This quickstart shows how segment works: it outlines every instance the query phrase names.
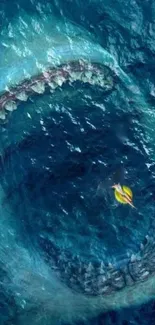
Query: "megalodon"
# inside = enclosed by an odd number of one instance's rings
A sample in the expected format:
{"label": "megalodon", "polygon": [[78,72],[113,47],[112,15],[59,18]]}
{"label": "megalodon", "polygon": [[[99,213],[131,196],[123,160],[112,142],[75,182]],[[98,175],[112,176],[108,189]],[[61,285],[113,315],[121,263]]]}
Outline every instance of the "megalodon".
{"label": "megalodon", "polygon": [[[91,263],[83,264],[69,257],[67,262],[67,266],[59,263],[59,256],[61,252],[53,246],[48,238],[40,244],[44,253],[43,248],[49,240],[50,254],[52,265],[44,258],[44,254],[22,242],[20,227],[16,227],[16,222],[9,206],[4,212],[3,203],[5,196],[5,190],[1,185],[1,214],[0,223],[1,227],[0,248],[0,256],[2,268],[6,273],[6,281],[2,282],[2,287],[13,295],[17,310],[17,316],[22,325],[27,324],[31,321],[35,324],[45,324],[72,323],[78,320],[85,320],[106,311],[143,303],[155,296],[155,264],[154,241],[148,233],[145,239],[145,244],[141,243],[138,255],[132,254],[127,262],[119,267],[110,263],[107,265],[103,262],[96,266]],[[123,71],[114,57],[100,45],[88,31],[66,19],[42,12],[40,16],[31,17],[22,10],[20,15],[14,17],[10,24],[1,31],[0,42],[0,119],[2,127],[8,128],[7,124],[20,105],[32,96],[41,95],[49,88],[52,93],[67,82],[73,83],[78,81],[103,88],[105,91],[112,92],[115,84],[120,81],[129,91],[133,100],[141,104],[144,121],[149,123],[150,132],[152,132],[152,122],[149,117],[149,113],[145,112],[147,105],[145,96],[141,94],[140,90],[130,77]],[[7,150],[7,144],[3,143],[1,150],[2,163],[3,165],[3,151]],[[18,131],[16,141],[20,144],[22,130]],[[71,275],[66,280],[66,273]],[[151,158],[155,156],[153,150]],[[155,145],[152,143],[152,151]],[[76,269],[76,277],[73,276]]]}

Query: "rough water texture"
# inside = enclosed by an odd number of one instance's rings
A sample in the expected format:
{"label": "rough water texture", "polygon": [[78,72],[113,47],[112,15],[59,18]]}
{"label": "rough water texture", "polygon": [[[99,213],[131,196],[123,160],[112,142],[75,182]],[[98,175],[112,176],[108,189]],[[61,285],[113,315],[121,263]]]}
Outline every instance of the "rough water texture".
{"label": "rough water texture", "polygon": [[[154,110],[154,75],[153,71],[154,41],[154,2],[118,1],[92,1],[86,3],[79,1],[59,1],[54,2],[18,1],[0,3],[0,152],[0,187],[1,231],[0,242],[1,306],[2,324],[64,324],[143,324],[151,324],[154,317],[155,276],[154,197],[154,162],[155,150],[154,127],[155,123]],[[122,181],[133,189],[135,210],[115,202],[111,184],[118,181]]]}

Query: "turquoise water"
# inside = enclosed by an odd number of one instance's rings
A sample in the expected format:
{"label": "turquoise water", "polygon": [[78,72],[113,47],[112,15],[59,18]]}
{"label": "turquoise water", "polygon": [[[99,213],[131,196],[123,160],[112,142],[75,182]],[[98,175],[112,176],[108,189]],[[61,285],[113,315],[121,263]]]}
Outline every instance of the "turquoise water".
{"label": "turquoise water", "polygon": [[[1,238],[0,247],[1,269],[1,304],[2,324],[44,324],[79,323],[79,318],[84,320],[84,324],[130,324],[130,319],[133,324],[139,324],[138,315],[149,312],[144,318],[144,323],[151,324],[154,307],[152,303],[138,309],[123,310],[121,297],[117,305],[123,311],[108,313],[97,318],[104,311],[102,299],[99,303],[99,307],[95,309],[93,300],[84,302],[86,297],[78,298],[79,290],[75,291],[73,298],[68,287],[68,262],[78,259],[79,263],[98,265],[111,263],[118,267],[123,267],[130,259],[132,254],[139,254],[141,244],[145,242],[145,236],[149,234],[154,239],[154,143],[154,81],[153,65],[154,49],[154,4],[134,2],[108,1],[90,1],[86,4],[82,1],[56,1],[52,2],[20,1],[0,2],[0,69],[1,73],[0,89],[3,93],[7,88],[35,75],[47,68],[78,59],[86,59],[107,65],[117,74],[116,86],[112,92],[106,92],[100,87],[77,81],[72,84],[68,82],[51,93],[48,89],[44,94],[30,97],[27,102],[20,104],[18,108],[8,119],[7,124],[2,124],[0,132],[0,147],[1,159],[0,163],[1,207]],[[133,189],[135,210],[115,202],[111,184],[121,180]],[[58,277],[52,276],[55,269],[60,268]],[[73,263],[73,274],[79,266]],[[50,304],[55,295],[57,300]],[[64,264],[67,268],[63,274]],[[39,311],[42,304],[43,310]]]}

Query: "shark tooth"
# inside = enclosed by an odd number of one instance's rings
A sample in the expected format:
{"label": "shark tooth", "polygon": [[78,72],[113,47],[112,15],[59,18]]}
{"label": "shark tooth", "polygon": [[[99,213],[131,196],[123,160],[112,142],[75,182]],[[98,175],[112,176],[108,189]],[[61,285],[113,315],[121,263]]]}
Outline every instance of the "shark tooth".
{"label": "shark tooth", "polygon": [[92,72],[91,71],[87,71],[83,74],[85,74],[85,76],[88,80],[89,81],[90,80],[92,76]]}
{"label": "shark tooth", "polygon": [[131,262],[135,262],[137,258],[135,254],[132,254],[131,257]]}
{"label": "shark tooth", "polygon": [[17,105],[16,102],[12,101],[8,101],[4,106],[4,108],[8,111],[13,111],[17,109]]}
{"label": "shark tooth", "polygon": [[70,78],[69,77],[70,81],[82,80],[81,79],[82,72],[69,71],[71,72],[69,72]]}
{"label": "shark tooth", "polygon": [[108,266],[111,270],[112,269],[114,268],[112,263],[110,262],[109,261]]}
{"label": "shark tooth", "polygon": [[109,76],[107,78],[106,76],[105,83],[106,87],[111,88],[114,86],[113,78]]}
{"label": "shark tooth", "polygon": [[100,86],[103,87],[105,86],[105,82],[104,79],[102,80],[100,80]]}
{"label": "shark tooth", "polygon": [[82,82],[87,83],[88,81],[87,76],[86,78],[85,73],[83,73],[81,77]]}
{"label": "shark tooth", "polygon": [[87,272],[91,272],[90,273],[94,270],[92,263],[90,262],[87,267]]}
{"label": "shark tooth", "polygon": [[144,250],[144,246],[142,242],[140,245],[140,249],[143,250]]}
{"label": "shark tooth", "polygon": [[55,83],[56,83],[61,87],[65,80],[66,79],[62,76],[56,76],[54,79]]}
{"label": "shark tooth", "polygon": [[98,269],[99,274],[101,274],[105,273],[105,266],[103,262],[102,261]]}
{"label": "shark tooth", "polygon": [[27,101],[28,96],[25,91],[22,91],[16,94],[16,98],[22,101]]}
{"label": "shark tooth", "polygon": [[77,80],[81,80],[81,78],[82,72],[76,72],[76,78]]}
{"label": "shark tooth", "polygon": [[45,90],[45,83],[41,81],[37,82],[31,86],[31,89],[35,92],[39,94],[43,94]]}
{"label": "shark tooth", "polygon": [[55,89],[58,87],[58,86],[59,85],[54,82],[48,82],[49,87],[54,90]]}
{"label": "shark tooth", "polygon": [[91,83],[93,85],[97,84],[97,77],[94,75],[92,75],[91,80],[90,78],[89,83]]}

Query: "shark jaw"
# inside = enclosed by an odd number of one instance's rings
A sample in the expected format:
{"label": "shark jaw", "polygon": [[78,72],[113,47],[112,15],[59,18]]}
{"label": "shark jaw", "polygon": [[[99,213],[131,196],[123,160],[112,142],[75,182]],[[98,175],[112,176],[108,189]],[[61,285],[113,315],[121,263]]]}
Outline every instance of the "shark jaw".
{"label": "shark jaw", "polygon": [[68,82],[72,83],[76,81],[80,81],[84,83],[87,83],[92,85],[101,87],[105,91],[111,91],[114,87],[114,73],[112,77],[110,69],[107,67],[103,66],[96,63],[90,63],[85,61],[81,61],[72,62],[62,65],[59,67],[50,69],[45,71],[41,74],[28,80],[25,80],[20,84],[15,87],[10,88],[9,91],[3,93],[0,98],[0,120],[5,121],[8,112],[11,112],[17,109],[18,102],[26,101],[31,96],[35,94],[43,94],[48,87],[52,93],[57,87],[61,87],[64,83]]}
{"label": "shark jaw", "polygon": [[[131,254],[124,265],[119,266],[111,262],[107,264],[103,261],[97,265],[90,262],[86,264],[80,261],[77,257],[62,255],[60,250],[53,246],[51,240],[41,234],[38,246],[43,254],[34,248],[34,251],[20,241],[16,223],[11,211],[6,215],[2,208],[2,213],[4,216],[1,220],[1,227],[2,231],[0,256],[4,269],[10,278],[10,282],[4,285],[5,289],[9,286],[19,310],[19,319],[25,324],[28,322],[30,313],[33,320],[34,324],[40,324],[44,321],[50,324],[51,320],[58,325],[58,318],[60,322],[72,322],[78,319],[86,319],[97,315],[101,312],[111,309],[115,309],[141,303],[151,298],[155,295],[154,284],[155,259],[154,254],[154,239],[149,232],[141,243],[137,254]],[[82,52],[82,46],[86,38],[82,39],[72,39],[72,48],[71,43],[66,40],[62,42],[55,41],[55,51],[50,52],[50,61],[54,60],[54,64],[48,62],[48,67],[45,59],[41,59],[40,65],[44,66],[31,72],[31,65],[27,61],[27,74],[22,73],[19,77],[19,70],[17,68],[14,73],[2,69],[2,74],[7,81],[1,86],[0,107],[0,118],[2,123],[7,122],[16,109],[22,102],[27,101],[35,94],[43,95],[46,90],[50,90],[54,94],[55,90],[62,87],[66,82],[73,83],[79,81],[86,84],[100,87],[106,92],[113,91],[116,76],[129,85],[131,81],[119,67],[114,59],[105,51],[93,42],[89,40],[86,46]],[[6,76],[13,74],[11,81]],[[50,250],[46,257],[45,251]],[[23,68],[26,64],[23,58]],[[34,309],[37,312],[33,314]]]}
{"label": "shark jaw", "polygon": [[[73,256],[67,252],[62,252],[51,240],[49,236],[41,232],[38,242],[38,253],[40,250],[43,252],[42,261],[37,260],[36,263],[42,263],[44,269],[45,264],[48,270],[48,277],[54,278],[58,286],[60,285],[60,292],[64,290],[62,285],[67,285],[66,294],[78,301],[78,298],[82,302],[86,303],[88,308],[92,308],[92,305],[99,305],[94,310],[92,315],[97,313],[105,309],[118,308],[141,302],[152,297],[154,293],[150,287],[154,280],[154,239],[149,232],[144,239],[139,245],[139,252],[131,254],[121,263],[105,262],[104,260],[98,263],[89,262],[87,263],[81,261],[79,257]],[[40,97],[43,95],[47,85],[48,89],[52,90],[53,96],[58,87],[61,89],[64,83],[68,82],[76,85],[77,81],[92,86],[92,81],[94,82],[93,86],[97,86],[103,89],[105,95],[107,90],[112,94],[115,76],[108,68],[97,64],[91,64],[79,61],[64,65],[56,69],[52,69],[36,78],[29,81],[24,81],[23,84],[11,89],[11,91],[2,95],[1,100],[2,110],[6,109],[6,105],[16,105],[23,100],[17,96],[21,92],[21,88],[31,97],[35,98],[35,92]],[[148,291],[148,296],[142,295],[142,301],[139,297],[138,292],[138,288],[142,288],[143,292]],[[4,161],[4,171],[7,164],[8,151],[2,153]],[[33,260],[28,255],[31,269]],[[23,144],[19,142],[20,148],[24,147],[24,139]],[[23,268],[20,275],[23,281]],[[107,82],[105,78],[109,78],[110,82],[109,85]],[[102,79],[97,79],[98,75],[102,75]],[[13,118],[14,114],[13,110],[10,109]],[[41,88],[42,82],[44,82],[44,88]],[[52,288],[51,291],[48,295],[52,296]],[[40,275],[36,274],[36,277],[40,278]],[[119,303],[117,303],[117,297],[119,297]],[[107,83],[109,88],[104,87]],[[33,85],[38,86],[38,88],[32,87]],[[15,115],[18,116],[18,109]],[[50,87],[49,83],[52,83],[52,87]],[[84,309],[81,313],[85,314]],[[28,247],[26,249],[28,254]],[[62,296],[59,303],[61,303]]]}

